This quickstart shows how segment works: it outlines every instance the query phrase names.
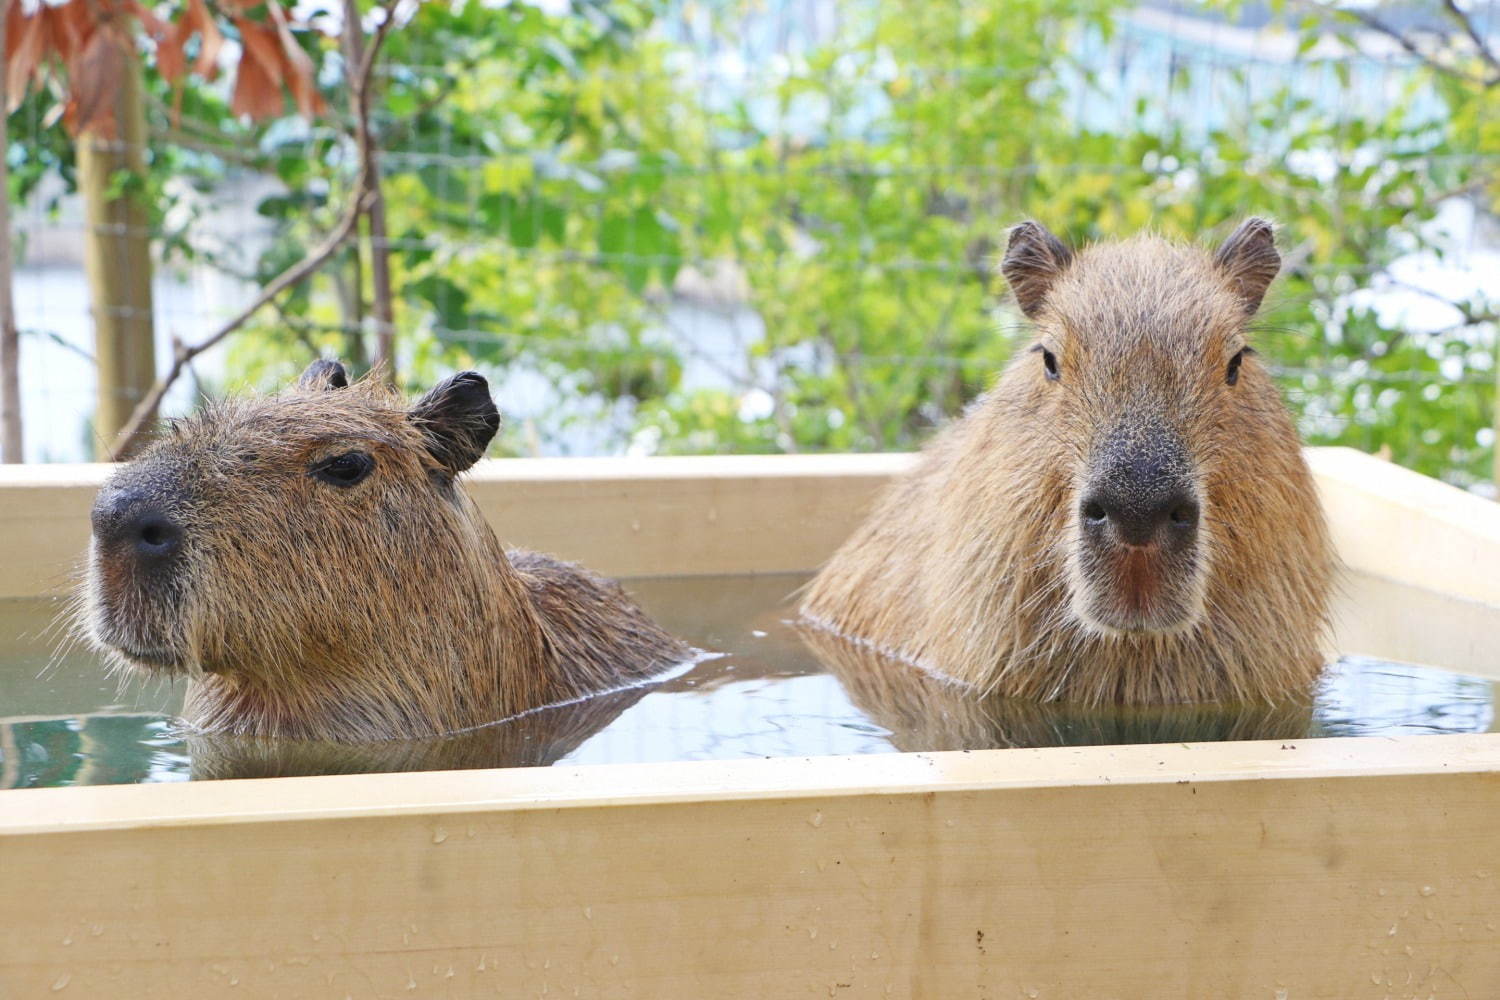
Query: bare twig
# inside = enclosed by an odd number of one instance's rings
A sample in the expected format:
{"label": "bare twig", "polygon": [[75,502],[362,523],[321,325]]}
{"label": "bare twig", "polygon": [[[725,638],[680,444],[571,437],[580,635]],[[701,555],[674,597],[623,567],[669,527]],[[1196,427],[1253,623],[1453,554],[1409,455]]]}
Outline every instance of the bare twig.
{"label": "bare twig", "polygon": [[1419,285],[1387,276],[1387,282],[1390,286],[1417,294],[1452,308],[1461,316],[1463,321],[1459,328],[1500,321],[1500,309],[1477,308],[1465,300],[1457,300]]}
{"label": "bare twig", "polygon": [[150,127],[151,138],[176,146],[213,156],[233,165],[263,172],[271,172],[273,168],[272,158],[262,153],[246,150],[246,147],[227,145],[200,138],[192,133],[179,128],[165,127]]}
{"label": "bare twig", "polygon": [[1500,74],[1500,61],[1477,29],[1471,16],[1460,8],[1454,0],[1444,0],[1444,5],[1451,17],[1460,24],[1472,42],[1483,61]]}
{"label": "bare twig", "polygon": [[341,248],[355,228],[362,208],[363,188],[362,180],[339,223],[326,239],[299,262],[285,270],[268,284],[257,297],[206,339],[194,345],[175,343],[173,363],[166,373],[158,379],[133,412],[130,419],[120,432],[110,450],[112,460],[116,460],[130,449],[154,417],[165,394],[194,358],[215,346],[236,331],[272,300],[313,273]]}
{"label": "bare twig", "polygon": [[243,326],[258,312],[283,292],[304,280],[315,272],[342,247],[356,230],[370,193],[369,154],[373,147],[368,125],[368,96],[371,71],[378,53],[393,23],[394,1],[386,7],[386,18],[373,35],[349,82],[356,110],[357,137],[360,153],[360,170],[348,204],[336,227],[299,262],[288,268],[266,285],[259,295],[203,341],[192,345],[174,343],[172,364],[166,373],[159,377],[137,406],[109,449],[112,460],[117,460],[131,449],[155,418],[162,399],[194,358],[215,346]]}
{"label": "bare twig", "polygon": [[[1327,15],[1340,15],[1354,19],[1367,28],[1387,37],[1420,62],[1435,71],[1467,84],[1488,87],[1500,83],[1500,72],[1476,76],[1437,58],[1432,52],[1424,50],[1410,33],[1401,30],[1365,8],[1340,6],[1336,4],[1313,0],[1305,5]],[[1474,33],[1472,24],[1460,12],[1458,16],[1470,36],[1480,47],[1480,56],[1490,63],[1492,56]]]}

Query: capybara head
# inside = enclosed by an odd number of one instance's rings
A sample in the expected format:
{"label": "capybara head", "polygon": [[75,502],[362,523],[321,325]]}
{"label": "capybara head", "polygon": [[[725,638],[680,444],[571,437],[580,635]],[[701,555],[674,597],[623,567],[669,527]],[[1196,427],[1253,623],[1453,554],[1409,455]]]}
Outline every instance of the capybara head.
{"label": "capybara head", "polygon": [[[1068,499],[1057,542],[1066,555],[1071,607],[1079,622],[1098,633],[1169,633],[1190,629],[1202,619],[1215,559],[1256,558],[1255,551],[1235,551],[1235,496],[1296,458],[1297,437],[1268,374],[1256,360],[1245,328],[1280,266],[1270,223],[1251,218],[1213,254],[1152,238],[1095,246],[1074,254],[1041,225],[1029,222],[1013,229],[1001,268],[1023,311],[1035,324],[1035,341],[1023,371],[1009,377],[1023,416],[1018,432],[1031,438],[1037,459],[1064,471]],[[1306,517],[1308,512],[1288,509],[1286,517]]]}
{"label": "capybara head", "polygon": [[176,673],[202,673],[271,683],[312,663],[329,674],[378,667],[392,658],[440,654],[443,645],[412,638],[417,634],[477,628],[487,617],[498,552],[482,520],[454,479],[481,457],[500,421],[483,376],[467,371],[445,379],[410,408],[378,378],[350,384],[341,365],[324,361],[309,367],[294,389],[276,397],[222,401],[175,425],[146,452],[110,477],[95,502],[86,603],[93,640],[127,666]]}

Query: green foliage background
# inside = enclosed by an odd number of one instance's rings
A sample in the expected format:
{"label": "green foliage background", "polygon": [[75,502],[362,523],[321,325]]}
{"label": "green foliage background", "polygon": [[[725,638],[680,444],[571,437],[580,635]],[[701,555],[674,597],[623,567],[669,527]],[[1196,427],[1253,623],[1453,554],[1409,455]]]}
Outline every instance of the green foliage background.
{"label": "green foliage background", "polygon": [[[453,366],[541,373],[568,407],[507,429],[502,451],[554,450],[584,422],[598,447],[671,452],[909,449],[981,390],[1024,335],[990,266],[1007,225],[1034,216],[1077,243],[1153,228],[1178,237],[1213,239],[1250,212],[1279,219],[1287,264],[1257,334],[1311,443],[1350,444],[1466,486],[1490,478],[1495,374],[1494,303],[1458,301],[1449,327],[1428,333],[1388,325],[1355,291],[1383,287],[1393,260],[1425,249],[1440,200],[1460,193],[1491,219],[1500,203],[1500,88],[1459,81],[1409,62],[1327,57],[1320,47],[1350,28],[1294,8],[1284,27],[1297,39],[1295,59],[1233,58],[1145,27],[1117,0],[845,0],[811,41],[812,4],[574,0],[570,12],[433,0],[389,39],[378,108],[396,290],[401,379],[415,389]],[[354,172],[349,138],[338,120],[250,127],[233,119],[212,87],[191,88],[176,126],[158,80],[156,173],[166,256],[216,262],[192,237],[191,217],[172,212],[174,177],[208,193],[248,172],[276,178],[280,190],[258,204],[277,234],[246,278],[274,275],[331,225]],[[367,358],[357,261],[348,255],[230,345],[227,370],[262,389],[284,382],[316,352]],[[719,325],[754,316],[757,335],[700,344],[696,329],[671,330],[673,293],[695,278],[732,291]],[[307,34],[334,109],[345,109],[336,39]],[[695,388],[685,373],[697,365],[718,372],[720,388]],[[67,149],[49,139],[49,166],[67,170]]]}

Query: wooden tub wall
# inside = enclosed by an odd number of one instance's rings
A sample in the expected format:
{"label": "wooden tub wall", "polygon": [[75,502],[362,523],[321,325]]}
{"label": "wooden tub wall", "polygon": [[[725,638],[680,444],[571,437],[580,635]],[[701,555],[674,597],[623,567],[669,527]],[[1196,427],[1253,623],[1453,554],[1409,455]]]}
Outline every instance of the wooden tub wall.
{"label": "wooden tub wall", "polygon": [[[1500,985],[1500,733],[1464,736],[1100,747],[323,777],[0,791],[0,868],[16,912],[0,944],[0,996],[571,997],[1495,997]],[[617,575],[809,571],[834,548],[881,484],[910,461],[908,455],[704,459],[509,461],[483,465],[469,486],[506,541],[557,552]],[[1360,635],[1500,678],[1494,609],[1500,606],[1500,507],[1345,449],[1310,450],[1342,558],[1356,574],[1399,581],[1465,627],[1413,629],[1389,613],[1369,612]],[[33,597],[61,586],[87,538],[87,509],[106,466],[0,468],[0,593]]]}

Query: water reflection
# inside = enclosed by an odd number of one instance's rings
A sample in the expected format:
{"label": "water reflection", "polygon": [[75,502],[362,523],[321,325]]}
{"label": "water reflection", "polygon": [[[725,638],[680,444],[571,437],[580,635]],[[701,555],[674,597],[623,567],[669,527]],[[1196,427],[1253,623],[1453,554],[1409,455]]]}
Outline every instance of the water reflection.
{"label": "water reflection", "polygon": [[173,733],[168,717],[144,714],[93,714],[59,718],[28,718],[0,720],[0,788],[19,788],[82,784],[113,784],[184,780],[189,776],[187,749]]}
{"label": "water reflection", "polygon": [[994,697],[980,697],[968,689],[818,629],[803,628],[803,638],[869,719],[891,732],[892,743],[903,751],[965,750],[995,748],[1301,738],[1308,733],[1313,711],[1311,701],[1278,705],[1107,706],[1095,708]]}
{"label": "water reflection", "polygon": [[1389,663],[1367,657],[1345,657],[1329,667],[1317,698],[1315,726],[1310,736],[1414,735],[1491,731],[1494,727],[1497,686],[1494,681],[1446,671]]}
{"label": "water reflection", "polygon": [[329,774],[540,766],[551,766],[608,725],[646,694],[650,686],[640,686],[558,706],[542,709],[499,723],[432,739],[345,743],[191,734],[186,737],[191,776],[196,780]]}

